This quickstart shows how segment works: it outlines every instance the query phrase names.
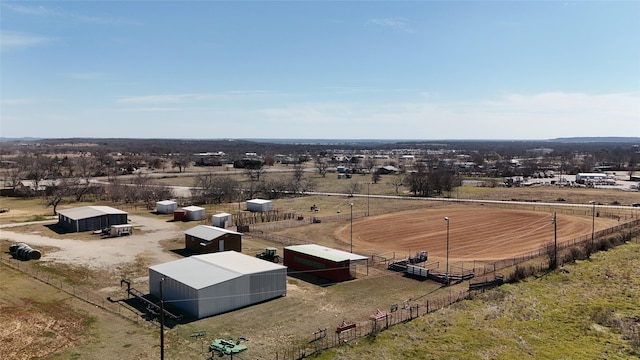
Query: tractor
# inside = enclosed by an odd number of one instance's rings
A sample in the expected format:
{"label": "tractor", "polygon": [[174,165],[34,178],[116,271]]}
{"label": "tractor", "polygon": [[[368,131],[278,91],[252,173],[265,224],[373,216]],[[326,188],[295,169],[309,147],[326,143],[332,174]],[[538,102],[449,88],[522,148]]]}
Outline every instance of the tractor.
{"label": "tractor", "polygon": [[277,249],[274,247],[267,247],[263,252],[256,254],[257,258],[261,259],[275,263],[279,263],[280,261],[280,257],[277,253]]}

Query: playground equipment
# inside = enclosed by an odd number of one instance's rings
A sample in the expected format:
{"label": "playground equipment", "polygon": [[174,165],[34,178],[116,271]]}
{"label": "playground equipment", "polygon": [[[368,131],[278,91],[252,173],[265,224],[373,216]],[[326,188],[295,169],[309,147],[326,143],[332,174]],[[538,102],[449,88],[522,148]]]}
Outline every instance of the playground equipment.
{"label": "playground equipment", "polygon": [[277,249],[274,247],[267,247],[263,252],[256,254],[257,258],[261,259],[275,263],[280,263],[280,257],[277,253]]}

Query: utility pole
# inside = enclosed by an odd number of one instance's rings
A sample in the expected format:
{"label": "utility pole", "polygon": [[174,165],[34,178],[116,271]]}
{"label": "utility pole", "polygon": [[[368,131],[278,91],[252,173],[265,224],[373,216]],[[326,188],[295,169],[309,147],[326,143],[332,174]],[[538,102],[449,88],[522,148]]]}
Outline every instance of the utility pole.
{"label": "utility pole", "polygon": [[557,225],[556,212],[554,212],[553,219],[552,221],[554,226],[554,246],[553,265],[554,270],[557,266]]}
{"label": "utility pole", "polygon": [[160,360],[164,360],[164,308],[163,291],[163,287],[164,277],[160,279],[159,287],[160,293]]}
{"label": "utility pole", "polygon": [[589,201],[592,205],[592,227],[591,246],[591,251],[594,251],[594,246],[595,220],[595,206],[596,202],[593,200]]}
{"label": "utility pole", "polygon": [[450,224],[448,216],[443,219],[447,222],[446,239],[446,284],[449,285],[449,228]]}
{"label": "utility pole", "polygon": [[350,244],[350,252],[353,253],[353,203],[350,203]]}
{"label": "utility pole", "polygon": [[369,205],[370,201],[370,193],[369,188],[370,184],[368,181],[367,186],[367,218],[370,214],[369,209],[370,209]]}

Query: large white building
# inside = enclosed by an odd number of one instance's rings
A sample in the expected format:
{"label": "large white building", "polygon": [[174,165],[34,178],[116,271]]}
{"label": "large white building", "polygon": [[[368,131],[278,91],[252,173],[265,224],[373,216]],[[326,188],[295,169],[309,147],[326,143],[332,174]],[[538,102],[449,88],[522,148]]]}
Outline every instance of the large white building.
{"label": "large white building", "polygon": [[198,319],[230,311],[286,295],[286,285],[287,267],[233,251],[197,255],[149,267],[149,282],[150,294],[160,298],[160,283],[162,279],[163,297],[165,303],[177,309],[183,314]]}

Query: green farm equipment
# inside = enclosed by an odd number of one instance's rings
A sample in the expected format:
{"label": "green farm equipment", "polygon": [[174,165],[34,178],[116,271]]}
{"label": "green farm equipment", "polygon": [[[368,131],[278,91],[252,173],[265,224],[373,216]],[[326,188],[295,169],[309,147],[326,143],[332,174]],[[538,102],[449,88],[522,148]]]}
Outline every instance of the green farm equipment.
{"label": "green farm equipment", "polygon": [[256,254],[257,258],[261,259],[275,263],[279,263],[280,261],[280,257],[277,253],[277,249],[274,247],[267,247],[263,252]]}
{"label": "green farm equipment", "polygon": [[241,352],[247,350],[247,346],[241,344],[241,340],[247,341],[247,338],[239,337],[235,343],[232,339],[215,339],[209,346],[209,351],[219,355],[219,356],[236,354]]}

